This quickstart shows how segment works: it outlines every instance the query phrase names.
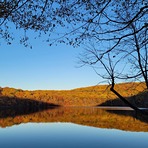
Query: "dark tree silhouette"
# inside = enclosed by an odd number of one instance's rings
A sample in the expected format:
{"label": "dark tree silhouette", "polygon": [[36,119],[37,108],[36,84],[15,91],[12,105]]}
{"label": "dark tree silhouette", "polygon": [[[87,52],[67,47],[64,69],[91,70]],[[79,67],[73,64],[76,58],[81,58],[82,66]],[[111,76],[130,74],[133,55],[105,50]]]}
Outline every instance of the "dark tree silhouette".
{"label": "dark tree silhouette", "polygon": [[[148,38],[147,40],[148,28],[148,1],[146,0],[76,0],[75,1],[69,0],[43,0],[45,1],[37,0],[36,1],[30,0],[5,0],[0,3],[0,34],[1,38],[5,39],[8,44],[12,44],[11,43],[15,36],[11,32],[10,25],[14,25],[16,29],[23,29],[25,32],[23,36],[20,40],[26,47],[29,38],[27,34],[30,30],[37,32],[39,36],[43,34],[41,33],[47,34],[47,42],[51,45],[55,43],[63,43],[71,45],[76,47],[84,44],[86,45],[91,43],[92,47],[88,48],[81,58],[82,64],[95,65],[98,63],[101,64],[106,71],[110,75],[105,76],[104,74],[99,73],[102,77],[106,79],[110,79],[112,85],[111,90],[116,94],[114,91],[115,80],[118,79],[140,80],[144,79],[147,89],[148,87],[148,76],[147,72],[148,68],[148,55],[147,48]],[[107,66],[110,70],[108,72]],[[120,67],[116,66],[120,64]]]}
{"label": "dark tree silhouette", "polygon": [[138,110],[138,108],[129,103],[124,97],[115,90],[115,84],[116,80],[133,81],[137,80],[144,81],[148,90],[148,58],[147,49],[148,37],[147,39],[148,31],[147,33],[148,26],[147,21],[148,7],[146,2],[143,6],[143,2],[137,1],[132,1],[128,0],[128,1],[116,4],[115,9],[110,12],[110,14],[106,13],[103,18],[105,23],[99,28],[103,31],[98,32],[96,39],[97,43],[95,42],[91,43],[91,45],[86,47],[85,53],[80,57],[82,64],[94,65],[96,66],[99,62],[99,67],[101,64],[106,73],[107,74],[101,73],[99,69],[97,72],[101,77],[110,81],[111,86],[110,90],[115,94],[123,101],[131,107],[136,110]]}
{"label": "dark tree silhouette", "polygon": [[[52,43],[49,36],[55,31],[57,32],[57,37],[54,41],[65,43],[75,46],[79,45],[88,41],[102,42],[105,44],[110,41],[114,41],[114,44],[112,44],[112,48],[105,50],[105,53],[110,51],[115,48],[119,47],[120,43],[131,37],[133,34],[137,34],[140,32],[144,32],[148,26],[147,21],[147,10],[148,8],[147,1],[142,0],[122,0],[124,1],[116,0],[113,1],[109,0],[78,0],[74,1],[70,0],[43,0],[45,1],[39,0],[34,1],[32,0],[13,0],[15,1],[8,0],[4,0],[0,2],[0,27],[1,25],[0,33],[1,37],[7,40],[8,44],[14,37],[11,33],[11,29],[10,25],[14,25],[16,29],[24,29],[26,32],[32,30],[39,33],[45,33],[49,37],[46,39]],[[25,33],[22,42],[28,39]],[[131,28],[133,23],[135,27],[131,32]],[[61,28],[65,28],[64,30]]]}

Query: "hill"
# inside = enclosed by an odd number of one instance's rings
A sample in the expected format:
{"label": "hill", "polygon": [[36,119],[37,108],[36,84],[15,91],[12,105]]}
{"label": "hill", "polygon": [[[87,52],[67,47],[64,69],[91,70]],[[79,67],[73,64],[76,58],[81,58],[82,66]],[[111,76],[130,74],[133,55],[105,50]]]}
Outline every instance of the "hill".
{"label": "hill", "polygon": [[[39,104],[44,103],[55,105],[64,106],[90,106],[107,105],[111,105],[126,106],[123,102],[118,99],[110,90],[110,87],[107,85],[97,85],[99,86],[94,86],[81,88],[70,90],[59,90],[61,91],[53,90],[37,90],[33,91],[17,89],[13,88],[6,87],[4,88],[0,88],[0,107],[8,105],[6,106],[18,105],[19,101],[17,100],[26,100],[37,101]],[[146,88],[144,83],[120,83],[115,86],[115,88],[121,95],[125,97],[131,102],[141,107],[148,107],[148,92],[144,89]]]}

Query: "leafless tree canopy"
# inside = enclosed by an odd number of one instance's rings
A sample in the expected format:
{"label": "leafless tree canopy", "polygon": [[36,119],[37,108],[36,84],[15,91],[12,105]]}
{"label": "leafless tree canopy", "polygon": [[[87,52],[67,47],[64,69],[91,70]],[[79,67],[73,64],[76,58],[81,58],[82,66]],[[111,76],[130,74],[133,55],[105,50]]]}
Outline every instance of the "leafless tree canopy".
{"label": "leafless tree canopy", "polygon": [[[47,40],[50,41],[50,36],[55,30],[58,34],[56,41],[66,43],[75,46],[90,40],[91,41],[102,42],[106,42],[112,40],[116,41],[114,45],[116,48],[119,44],[119,43],[131,37],[133,33],[137,34],[147,28],[147,10],[148,6],[146,1],[136,0],[122,0],[124,1],[116,0],[74,0],[76,1],[68,0],[32,0],[4,0],[0,2],[0,24],[1,28],[0,32],[0,36],[10,41],[10,37],[12,36],[10,29],[10,22],[18,29],[24,29],[27,33],[27,31],[32,30],[39,32],[37,33],[43,32],[49,35],[48,36]],[[133,23],[136,25],[135,31],[130,29]],[[105,51],[107,52],[112,49]]]}
{"label": "leafless tree canopy", "polygon": [[[47,34],[47,40],[51,46],[54,43],[62,43],[69,44],[73,46],[78,46],[82,44],[87,44],[91,42],[92,48],[87,49],[84,58],[82,58],[83,63],[93,65],[101,61],[110,57],[109,61],[117,65],[121,60],[119,59],[125,60],[130,65],[131,71],[135,73],[123,75],[123,72],[118,72],[117,78],[127,78],[138,77],[142,75],[145,81],[147,82],[147,33],[148,25],[147,21],[148,15],[148,2],[145,0],[100,0],[74,0],[76,1],[68,0],[35,0],[37,1],[29,0],[4,0],[0,2],[0,34],[1,40],[4,39],[10,45],[15,38],[15,34],[12,33],[11,25],[18,29],[23,29],[24,33],[20,39],[20,43],[22,43],[27,47],[27,42],[29,38],[26,33],[31,30],[35,32],[40,36],[42,33]],[[55,32],[58,34],[54,35],[54,40],[52,37]],[[113,70],[116,67],[111,64],[110,66],[114,67]]]}
{"label": "leafless tree canopy", "polygon": [[[84,64],[95,65],[99,63],[107,65],[108,62],[110,72],[114,74],[114,78],[123,79],[140,78],[142,75],[148,87],[147,76],[147,56],[147,34],[148,24],[147,20],[148,16],[148,2],[145,0],[77,0],[74,1],[70,0],[35,0],[37,1],[29,0],[4,0],[0,2],[0,34],[1,40],[3,39],[9,44],[13,43],[15,36],[12,32],[11,26],[14,26],[17,30],[23,29],[24,33],[20,39],[20,43],[21,43],[27,46],[27,42],[29,38],[26,33],[32,30],[33,31],[40,36],[42,33],[46,34],[47,40],[51,46],[54,43],[62,43],[69,44],[73,46],[78,46],[83,44],[87,45],[91,43],[91,47],[87,46],[86,52],[81,59]],[[121,64],[121,61],[123,66],[120,70],[116,70],[117,65]],[[127,70],[130,72],[125,74],[123,70],[128,68],[126,67],[131,67]],[[109,71],[105,71],[109,74],[110,76]],[[104,74],[103,76],[105,79],[106,77]]]}
{"label": "leafless tree canopy", "polygon": [[23,38],[20,38],[20,42],[27,46],[27,42],[29,38],[26,34],[30,31],[32,31],[39,35],[45,33],[50,46],[55,43],[63,43],[71,45],[75,47],[82,45],[82,44],[86,46],[86,50],[80,58],[81,63],[95,66],[98,64],[106,71],[103,74],[97,71],[98,74],[105,79],[111,81],[113,92],[116,79],[121,79],[125,80],[129,79],[144,80],[148,89],[148,53],[147,49],[148,37],[148,0],[73,0],[24,0],[4,0],[0,2],[0,34],[1,40],[4,39],[10,45],[15,38],[15,34],[12,34],[11,26],[13,26],[19,30],[24,30]]}

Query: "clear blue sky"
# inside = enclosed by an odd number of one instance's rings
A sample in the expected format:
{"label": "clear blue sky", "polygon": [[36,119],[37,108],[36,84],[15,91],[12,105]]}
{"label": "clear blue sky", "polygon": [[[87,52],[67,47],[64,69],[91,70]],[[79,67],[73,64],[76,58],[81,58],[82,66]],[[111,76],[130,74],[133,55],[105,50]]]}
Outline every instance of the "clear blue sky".
{"label": "clear blue sky", "polygon": [[43,42],[42,39],[30,40],[32,45],[33,45],[33,49],[27,48],[19,44],[19,40],[16,38],[12,45],[6,45],[6,43],[1,41],[0,48],[0,87],[7,87],[5,86],[11,87],[30,90],[46,89],[56,89],[61,90],[70,89],[89,86],[96,85],[100,82],[98,75],[94,72],[92,68],[85,66],[77,69],[78,64],[78,60],[77,58],[79,53],[84,49],[80,47],[79,48],[75,48],[61,44],[57,46],[49,46],[47,42]]}

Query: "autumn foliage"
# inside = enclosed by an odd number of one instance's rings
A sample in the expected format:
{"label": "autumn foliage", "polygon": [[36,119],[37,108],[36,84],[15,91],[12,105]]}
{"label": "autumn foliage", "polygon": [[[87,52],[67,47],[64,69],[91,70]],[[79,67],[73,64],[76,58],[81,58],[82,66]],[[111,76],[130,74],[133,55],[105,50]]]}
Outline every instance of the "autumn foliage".
{"label": "autumn foliage", "polygon": [[[110,91],[110,87],[107,85],[101,85],[97,86],[94,86],[69,90],[37,90],[33,91],[17,89],[13,88],[6,87],[0,89],[0,96],[4,98],[5,97],[10,99],[12,98],[25,99],[29,99],[46,103],[59,105],[62,106],[94,106],[101,105],[110,100],[112,100],[112,105],[114,104],[114,100],[119,99]],[[127,99],[130,98],[130,100],[135,100],[140,103],[144,105],[148,105],[145,99],[147,95],[147,91],[145,91],[145,84],[143,83],[125,83],[121,84],[117,84],[115,88],[118,92],[122,94],[122,96],[126,97]],[[118,105],[122,104],[119,100],[119,104],[116,105]],[[0,104],[1,104],[3,100],[0,100]],[[107,105],[109,104],[104,104]]]}
{"label": "autumn foliage", "polygon": [[[91,126],[101,128],[108,128],[113,129],[111,128],[118,129],[128,131],[139,131],[148,132],[148,118],[140,115],[135,118],[136,117],[132,117],[135,115],[135,112],[129,111],[128,112],[124,111],[125,114],[122,115],[122,111],[121,114],[111,113],[110,112],[103,109],[98,108],[94,107],[59,107],[61,108],[57,108],[46,110],[41,112],[37,112],[30,114],[19,115],[15,116],[15,113],[11,110],[6,110],[4,114],[4,112],[0,112],[0,127],[4,127],[2,128],[9,127],[15,125],[17,125],[23,123],[30,123],[28,122],[35,123],[52,123],[58,122],[65,123],[73,123],[87,126]],[[7,116],[3,117],[3,114],[9,115],[10,113],[11,111],[12,116]]]}

